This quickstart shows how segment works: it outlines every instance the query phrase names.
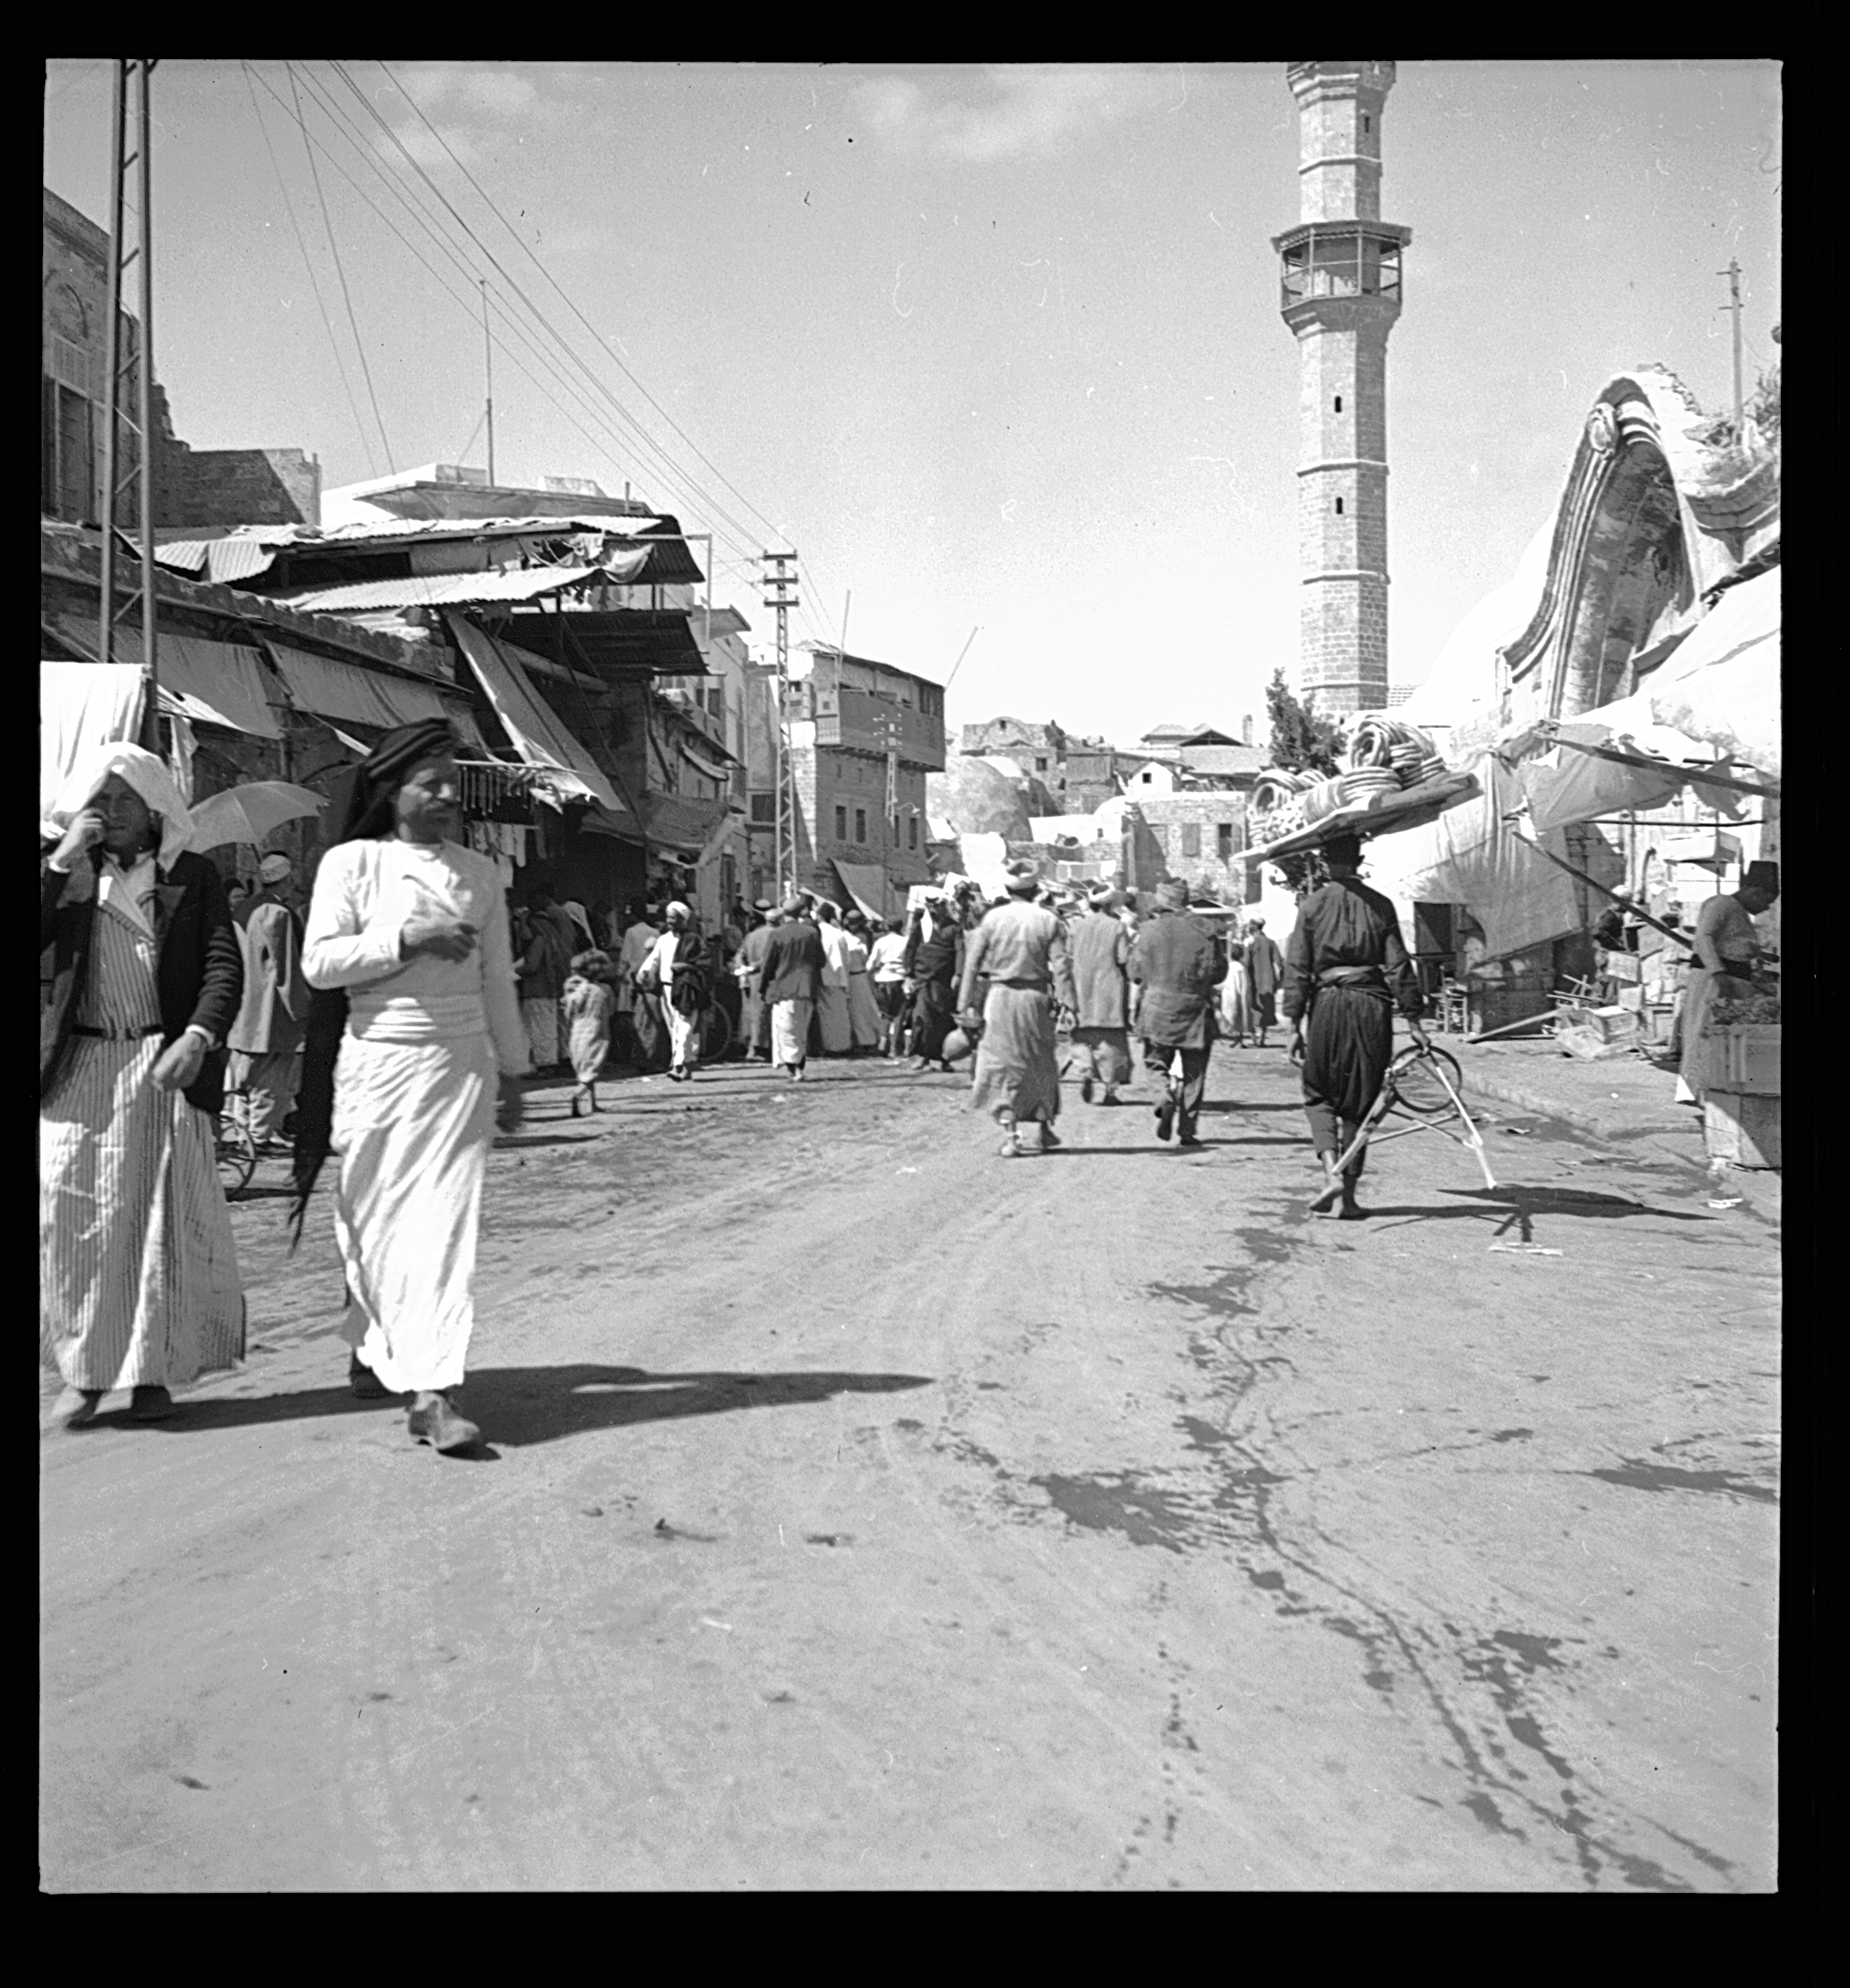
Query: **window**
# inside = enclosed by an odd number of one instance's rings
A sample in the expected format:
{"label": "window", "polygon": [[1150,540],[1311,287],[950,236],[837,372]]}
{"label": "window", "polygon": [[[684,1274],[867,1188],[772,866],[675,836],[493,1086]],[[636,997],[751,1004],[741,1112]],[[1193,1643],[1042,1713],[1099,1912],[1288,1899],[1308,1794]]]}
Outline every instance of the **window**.
{"label": "window", "polygon": [[1181,854],[1183,857],[1199,858],[1201,852],[1201,833],[1199,823],[1190,822],[1181,824]]}
{"label": "window", "polygon": [[1048,760],[1043,756],[1037,756],[1034,761],[1035,770],[1037,773],[1044,773],[1047,769]]}
{"label": "window", "polygon": [[1339,516],[1344,515],[1344,499],[1339,497],[1335,499],[1334,508],[1336,515]]}
{"label": "window", "polygon": [[1361,130],[1365,135],[1371,131],[1371,117],[1365,113],[1361,117]]}
{"label": "window", "polygon": [[891,818],[891,840],[893,847],[896,848],[899,846],[901,839],[901,816],[896,810]]}
{"label": "window", "polygon": [[915,851],[918,846],[918,820],[915,813],[909,817],[908,824],[908,847]]}
{"label": "window", "polygon": [[856,809],[855,813],[855,840],[864,844],[868,840],[868,820],[867,811],[864,809]]}
{"label": "window", "polygon": [[774,792],[755,792],[749,796],[750,820],[754,824],[775,826],[776,813],[776,796]]}
{"label": "window", "polygon": [[1343,397],[1339,394],[1334,397],[1334,411],[1340,414],[1343,411]]}
{"label": "window", "polygon": [[845,806],[837,805],[834,810],[835,837],[837,840],[845,842],[847,838],[847,811]]}
{"label": "window", "polygon": [[1233,823],[1221,822],[1216,827],[1217,854],[1223,863],[1230,861],[1236,853],[1235,830]]}

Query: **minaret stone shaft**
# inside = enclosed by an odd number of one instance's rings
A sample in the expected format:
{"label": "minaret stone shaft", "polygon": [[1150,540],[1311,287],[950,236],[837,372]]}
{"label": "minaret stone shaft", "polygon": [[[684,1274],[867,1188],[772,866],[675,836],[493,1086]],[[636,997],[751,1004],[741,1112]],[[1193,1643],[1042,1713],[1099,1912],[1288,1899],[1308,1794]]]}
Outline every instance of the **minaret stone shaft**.
{"label": "minaret stone shaft", "polygon": [[1281,259],[1281,315],[1300,343],[1301,462],[1297,472],[1301,589],[1299,689],[1308,705],[1327,715],[1385,707],[1388,702],[1385,361],[1388,336],[1402,308],[1402,253],[1412,231],[1379,219],[1382,107],[1396,71],[1392,61],[1314,61],[1290,63],[1287,77],[1300,107],[1300,222],[1273,241]]}

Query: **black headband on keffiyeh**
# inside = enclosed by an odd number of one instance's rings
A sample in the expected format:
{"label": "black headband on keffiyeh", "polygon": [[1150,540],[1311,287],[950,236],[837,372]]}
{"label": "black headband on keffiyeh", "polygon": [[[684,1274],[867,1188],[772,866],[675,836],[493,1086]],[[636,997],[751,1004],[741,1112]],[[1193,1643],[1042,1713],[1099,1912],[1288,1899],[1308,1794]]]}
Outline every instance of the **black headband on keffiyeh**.
{"label": "black headband on keffiyeh", "polygon": [[[334,1067],[350,1008],[345,989],[313,989],[305,1029],[302,1079],[296,1100],[293,1167],[293,1196],[289,1216],[292,1250],[299,1245],[308,1201],[331,1146]],[[446,721],[431,718],[396,729],[381,737],[356,770],[347,804],[330,846],[386,836],[394,827],[394,797],[406,776],[422,761],[455,756],[459,749],[457,736]]]}

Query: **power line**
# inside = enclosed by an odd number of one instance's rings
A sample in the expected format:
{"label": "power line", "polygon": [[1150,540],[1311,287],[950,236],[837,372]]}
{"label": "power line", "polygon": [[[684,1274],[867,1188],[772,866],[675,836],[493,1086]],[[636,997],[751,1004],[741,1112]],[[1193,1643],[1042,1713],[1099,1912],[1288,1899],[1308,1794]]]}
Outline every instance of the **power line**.
{"label": "power line", "polygon": [[244,75],[253,111],[277,178],[289,224],[303,260],[314,297],[333,350],[337,370],[370,468],[374,466],[371,447],[332,324],[280,166],[279,160],[269,134],[255,93],[249,63],[241,59],[240,66]]}
{"label": "power line", "polygon": [[[351,127],[317,87],[311,73],[301,79],[336,127],[431,240],[472,285],[478,281],[476,269],[463,259],[450,238],[433,226],[428,215],[355,137]],[[321,149],[331,165],[458,307],[474,319],[478,305],[458,294],[394,221],[308,130],[304,118],[296,117],[306,144]],[[533,343],[524,326],[506,312],[497,300],[495,309],[507,328],[566,392],[589,408],[583,390],[563,374],[546,353]],[[544,386],[512,350],[509,356],[523,374],[600,455],[610,454],[606,445],[594,436]],[[288,114],[293,114],[260,74],[256,79]],[[684,480],[669,459],[668,478],[676,483]],[[621,458],[610,456],[620,473],[627,473]],[[705,503],[704,495],[695,492],[695,503]]]}
{"label": "power line", "polygon": [[619,359],[608,353],[607,343],[499,209],[382,59],[375,61],[491,211],[577,320],[594,337],[601,355],[608,357],[674,432],[758,522],[775,537],[779,528],[727,478],[653,397],[638,377]]}
{"label": "power line", "polygon": [[[477,248],[488,260],[526,309],[555,340],[563,354],[582,371],[597,391],[608,399],[624,415],[624,418],[634,423],[635,418],[624,410],[606,383],[598,378],[577,350],[552,324],[493,251],[483,242],[465,217],[459,211],[410,151],[397,131],[378,110],[370,97],[360,90],[342,64],[338,62],[331,62],[330,65],[369,114],[387,134],[418,176],[431,191]],[[703,494],[705,507],[717,516],[723,518],[745,537],[751,536],[747,527],[729,513],[722,504],[708,492]],[[698,489],[692,476],[686,476],[683,472],[684,478],[692,488]],[[498,218],[502,218],[504,228],[508,225],[495,209]],[[592,330],[594,337],[597,336],[594,327],[590,327],[587,323],[587,328]],[[609,357],[600,343],[600,350]],[[614,361],[622,370],[620,361]],[[639,434],[643,433],[638,424]],[[441,134],[436,134],[441,144]],[[669,424],[671,428],[674,425],[671,419]],[[394,86],[398,86],[394,77]],[[658,453],[666,453],[658,449]],[[424,121],[428,125],[428,118]]]}
{"label": "power line", "polygon": [[[346,306],[360,367],[380,436],[388,472],[395,469],[393,454],[384,426],[344,270],[335,238],[312,147],[306,147],[311,172]],[[306,141],[306,123],[301,117],[299,93],[296,90],[294,64],[284,63],[296,100],[298,121],[302,123]]]}

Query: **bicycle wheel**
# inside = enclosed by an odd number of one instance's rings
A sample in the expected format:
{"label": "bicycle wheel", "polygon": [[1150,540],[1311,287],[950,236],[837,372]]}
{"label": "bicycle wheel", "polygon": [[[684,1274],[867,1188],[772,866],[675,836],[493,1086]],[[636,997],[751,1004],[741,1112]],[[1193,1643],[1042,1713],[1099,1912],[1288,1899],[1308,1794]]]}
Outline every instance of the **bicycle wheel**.
{"label": "bicycle wheel", "polygon": [[[1442,1115],[1456,1109],[1453,1096],[1446,1088],[1448,1080],[1454,1091],[1462,1092],[1463,1084],[1460,1067],[1449,1053],[1436,1047],[1423,1050],[1415,1043],[1402,1050],[1390,1064],[1388,1075],[1396,1102],[1415,1115],[1433,1117]],[[1443,1069],[1444,1081],[1438,1073]]]}
{"label": "bicycle wheel", "polygon": [[248,1185],[256,1168],[257,1155],[254,1141],[245,1127],[228,1117],[221,1117],[218,1123],[215,1142],[217,1172],[227,1199],[236,1198]]}
{"label": "bicycle wheel", "polygon": [[714,1002],[703,1012],[699,1047],[702,1062],[717,1062],[723,1059],[732,1041],[732,1033],[729,1018],[719,1004]]}

